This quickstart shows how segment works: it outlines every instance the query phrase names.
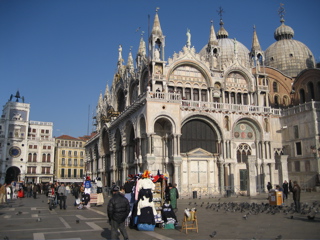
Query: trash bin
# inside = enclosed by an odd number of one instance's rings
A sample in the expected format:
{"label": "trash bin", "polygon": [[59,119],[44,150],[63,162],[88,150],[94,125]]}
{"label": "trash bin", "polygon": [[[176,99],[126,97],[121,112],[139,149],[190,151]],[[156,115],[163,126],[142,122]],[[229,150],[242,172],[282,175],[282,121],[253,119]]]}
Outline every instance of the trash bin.
{"label": "trash bin", "polygon": [[231,197],[231,190],[226,190],[227,197]]}
{"label": "trash bin", "polygon": [[193,191],[193,199],[196,199],[197,197],[197,191]]}
{"label": "trash bin", "polygon": [[276,206],[282,205],[283,201],[283,199],[282,192],[278,191],[273,191],[269,193],[269,204],[272,205],[278,205]]}

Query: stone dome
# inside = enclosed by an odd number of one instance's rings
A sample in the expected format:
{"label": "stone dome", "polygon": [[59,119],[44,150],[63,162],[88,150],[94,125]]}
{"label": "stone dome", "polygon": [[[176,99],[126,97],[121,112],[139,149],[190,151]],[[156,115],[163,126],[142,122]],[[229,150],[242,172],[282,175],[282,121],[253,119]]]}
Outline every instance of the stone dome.
{"label": "stone dome", "polygon": [[[235,53],[237,53],[237,58],[241,63],[243,65],[246,67],[250,67],[249,52],[249,50],[241,43],[235,39],[232,39],[228,38],[228,33],[223,26],[224,24],[222,20],[220,20],[220,28],[216,35],[217,37],[218,46],[220,49],[220,54],[221,64],[223,65],[228,62],[232,62],[235,58]],[[200,56],[206,56],[207,48],[208,45],[206,45],[201,49],[200,53],[199,51]]]}
{"label": "stone dome", "polygon": [[[248,48],[238,41],[234,39],[226,38],[221,38],[216,41],[218,41],[218,45],[220,48],[220,55],[221,63],[222,65],[234,59],[235,52],[234,50],[236,44],[237,53],[237,57],[242,64],[246,67],[250,67],[249,51]],[[205,45],[202,49],[199,54],[202,56],[206,56],[206,51],[207,45]]]}
{"label": "stone dome", "polygon": [[292,28],[284,24],[284,20],[281,18],[281,26],[276,29],[274,36],[277,41],[270,46],[265,52],[265,65],[279,70],[288,76],[293,77],[297,76],[302,70],[309,68],[314,68],[315,64],[314,56],[308,47],[304,44],[299,41],[292,39],[294,35],[294,32]]}

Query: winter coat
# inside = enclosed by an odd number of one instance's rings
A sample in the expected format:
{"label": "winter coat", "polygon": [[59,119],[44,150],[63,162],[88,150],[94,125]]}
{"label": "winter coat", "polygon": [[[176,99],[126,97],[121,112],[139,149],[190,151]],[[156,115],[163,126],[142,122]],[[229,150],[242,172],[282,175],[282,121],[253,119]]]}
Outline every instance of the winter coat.
{"label": "winter coat", "polygon": [[107,208],[107,212],[109,220],[111,220],[111,219],[117,222],[117,223],[121,223],[125,221],[125,220],[128,216],[130,211],[130,207],[129,202],[120,192],[116,192],[118,193],[113,194],[113,196],[109,201]]}
{"label": "winter coat", "polygon": [[300,186],[296,185],[293,187],[293,200],[296,201],[300,201],[300,193],[301,191]]}

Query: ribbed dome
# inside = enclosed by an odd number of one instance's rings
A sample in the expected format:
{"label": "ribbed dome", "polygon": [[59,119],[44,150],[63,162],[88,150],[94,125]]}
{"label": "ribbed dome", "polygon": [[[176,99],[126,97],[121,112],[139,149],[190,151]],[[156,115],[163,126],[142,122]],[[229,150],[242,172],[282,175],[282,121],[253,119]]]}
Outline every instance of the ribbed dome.
{"label": "ribbed dome", "polygon": [[291,77],[295,77],[303,70],[307,68],[314,68],[315,62],[313,55],[309,48],[304,44],[299,41],[292,39],[294,32],[292,28],[284,24],[284,20],[281,19],[282,25],[276,29],[274,35],[277,42],[273,43],[265,52],[265,65],[279,70],[283,73]]}
{"label": "ribbed dome", "polygon": [[292,39],[294,35],[294,31],[291,27],[284,24],[284,19],[281,19],[281,23],[282,23],[276,30],[274,33],[274,37],[278,42],[278,40],[287,39]]}
{"label": "ribbed dome", "polygon": [[[220,38],[222,39],[218,39],[218,45],[220,48],[221,63],[223,64],[234,59],[235,53],[234,51],[235,45],[234,41],[236,41],[237,57],[246,67],[250,67],[249,56],[249,50],[243,44],[236,40],[227,38]],[[202,56],[206,56],[206,51],[207,45],[205,45],[202,49],[199,54]]]}

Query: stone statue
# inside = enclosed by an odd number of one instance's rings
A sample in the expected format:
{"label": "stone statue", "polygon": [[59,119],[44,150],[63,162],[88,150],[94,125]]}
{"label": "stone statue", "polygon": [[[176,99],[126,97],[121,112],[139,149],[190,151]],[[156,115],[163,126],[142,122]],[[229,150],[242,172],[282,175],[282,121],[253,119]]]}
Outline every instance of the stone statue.
{"label": "stone statue", "polygon": [[191,46],[191,36],[190,29],[187,29],[187,34],[186,32],[187,39],[187,43],[186,44],[187,48],[190,48]]}
{"label": "stone statue", "polygon": [[160,54],[159,49],[155,49],[155,54],[154,52],[155,60],[160,60]]}
{"label": "stone statue", "polygon": [[122,45],[119,45],[118,52],[119,50],[119,55],[118,60],[121,61],[122,61]]}

